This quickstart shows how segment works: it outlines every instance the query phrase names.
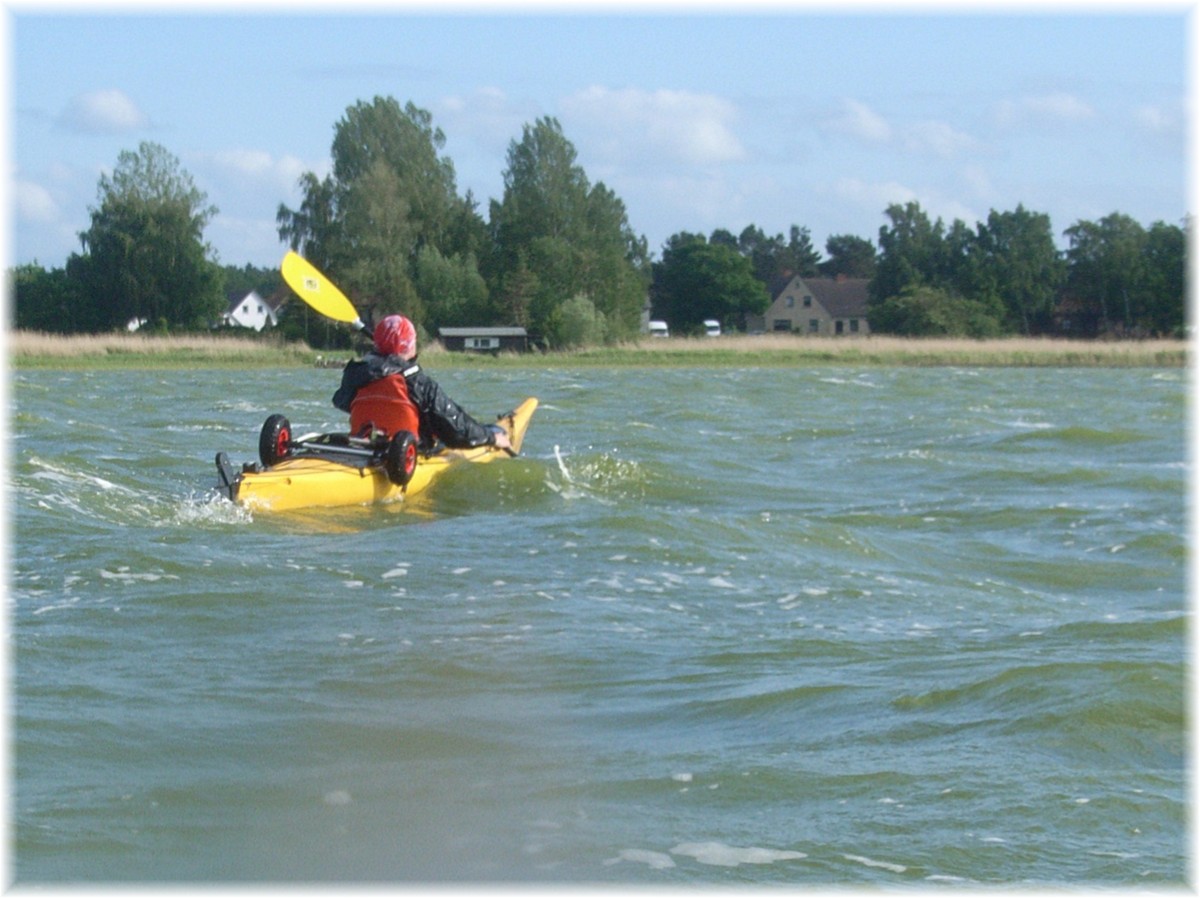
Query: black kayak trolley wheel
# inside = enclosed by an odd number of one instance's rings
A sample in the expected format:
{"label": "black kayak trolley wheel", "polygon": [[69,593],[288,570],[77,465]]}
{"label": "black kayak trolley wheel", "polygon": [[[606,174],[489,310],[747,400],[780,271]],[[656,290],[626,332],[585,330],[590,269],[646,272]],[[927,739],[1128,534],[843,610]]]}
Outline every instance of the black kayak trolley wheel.
{"label": "black kayak trolley wheel", "polygon": [[385,469],[390,481],[397,486],[407,486],[416,468],[418,455],[416,438],[410,431],[400,431],[387,444],[384,457]]}
{"label": "black kayak trolley wheel", "polygon": [[261,461],[265,466],[270,467],[289,457],[292,452],[290,423],[284,415],[278,414],[273,414],[266,419],[260,432],[259,449],[259,456]]}

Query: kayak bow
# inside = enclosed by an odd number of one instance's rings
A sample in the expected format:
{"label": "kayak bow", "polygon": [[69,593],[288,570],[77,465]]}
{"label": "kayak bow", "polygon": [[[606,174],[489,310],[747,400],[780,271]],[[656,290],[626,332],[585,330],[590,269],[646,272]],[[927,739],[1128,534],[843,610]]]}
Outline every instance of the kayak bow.
{"label": "kayak bow", "polygon": [[272,464],[245,464],[237,471],[224,451],[217,454],[216,460],[221,492],[233,502],[253,510],[278,511],[310,507],[360,505],[393,501],[424,491],[444,473],[461,463],[483,463],[518,454],[538,400],[530,397],[512,411],[497,418],[496,426],[508,433],[513,449],[506,450],[487,445],[468,449],[442,449],[432,454],[417,456],[414,468],[410,460],[401,473],[395,467],[403,463],[388,457],[391,453],[371,447],[365,440],[352,440],[342,435],[312,435],[291,441],[285,423],[282,431],[277,427],[268,435],[268,427],[280,417],[269,418],[260,443],[260,457],[274,459]]}

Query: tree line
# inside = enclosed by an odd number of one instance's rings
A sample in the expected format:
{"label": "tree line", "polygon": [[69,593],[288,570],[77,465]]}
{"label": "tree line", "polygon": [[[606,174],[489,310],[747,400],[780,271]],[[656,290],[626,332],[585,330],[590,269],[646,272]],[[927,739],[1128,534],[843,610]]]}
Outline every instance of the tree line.
{"label": "tree line", "polygon": [[[471,192],[459,196],[453,162],[443,154],[445,136],[426,111],[388,96],[352,104],[335,126],[329,175],[303,174],[298,208],[280,204],[275,218],[281,243],[303,254],[344,290],[368,321],[399,310],[429,335],[446,326],[512,325],[525,327],[536,342],[554,348],[626,340],[639,335],[647,311],[683,333],[695,332],[708,317],[735,331],[768,308],[772,288],[783,276],[846,276],[870,280],[868,320],[873,331],[906,334],[1036,334],[1059,330],[1068,322],[1072,333],[1180,334],[1184,326],[1185,229],[1159,222],[1147,229],[1121,213],[1067,228],[1068,250],[1057,251],[1048,216],[1023,209],[993,213],[975,226],[931,220],[917,203],[890,206],[876,242],[849,234],[829,237],[822,257],[803,226],[772,237],[751,224],[736,235],[722,228],[707,235],[679,232],[667,240],[657,261],[630,225],[623,201],[603,183],[591,183],[557,120],[547,116],[527,125],[508,148],[501,198],[489,201],[486,219]],[[155,330],[210,328],[225,309],[227,291],[256,289],[266,298],[284,291],[277,270],[219,265],[203,234],[217,210],[165,147],[148,142],[120,154],[112,175],[101,176],[89,226],[62,270],[26,265],[11,270],[16,327],[64,333],[107,331],[137,320]],[[293,301],[280,322],[285,335],[317,346],[346,345],[348,335]]]}

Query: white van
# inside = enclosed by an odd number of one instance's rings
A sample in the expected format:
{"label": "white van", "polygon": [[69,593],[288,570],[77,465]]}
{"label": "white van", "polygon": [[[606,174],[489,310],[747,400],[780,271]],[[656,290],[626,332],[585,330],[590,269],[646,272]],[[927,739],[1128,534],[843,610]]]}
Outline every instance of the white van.
{"label": "white van", "polygon": [[720,323],[716,320],[708,319],[703,322],[705,329],[705,335],[709,337],[717,337],[721,335],[721,330]]}
{"label": "white van", "polygon": [[666,322],[658,320],[653,320],[649,322],[649,332],[652,337],[659,337],[664,338],[669,337],[669,330]]}

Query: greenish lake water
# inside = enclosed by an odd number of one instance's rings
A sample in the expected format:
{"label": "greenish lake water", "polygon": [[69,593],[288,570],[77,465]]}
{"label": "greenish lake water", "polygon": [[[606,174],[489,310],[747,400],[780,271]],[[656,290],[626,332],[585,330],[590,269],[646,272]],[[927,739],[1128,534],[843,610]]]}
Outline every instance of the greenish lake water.
{"label": "greenish lake water", "polygon": [[1187,371],[912,368],[446,371],[438,379],[482,420],[533,394],[542,400],[520,459],[453,472],[419,504],[254,517],[214,496],[216,451],[251,462],[266,415],[283,411],[299,432],[344,426],[330,402],[338,371],[12,372],[10,394],[12,873],[19,884],[166,882],[525,882],[827,886],[1184,885],[1188,874],[1186,765]]}

